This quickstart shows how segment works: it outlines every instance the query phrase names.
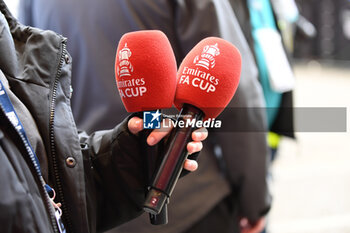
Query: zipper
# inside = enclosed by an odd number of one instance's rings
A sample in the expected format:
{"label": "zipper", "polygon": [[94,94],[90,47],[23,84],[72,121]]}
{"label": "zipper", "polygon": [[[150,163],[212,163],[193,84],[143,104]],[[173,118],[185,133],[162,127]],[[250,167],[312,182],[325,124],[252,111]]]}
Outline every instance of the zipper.
{"label": "zipper", "polygon": [[57,90],[60,76],[61,76],[62,67],[65,60],[66,50],[66,40],[62,38],[62,55],[61,53],[58,69],[55,77],[52,94],[52,97],[50,105],[49,131],[50,141],[50,149],[52,158],[52,162],[53,174],[56,186],[55,189],[57,195],[62,205],[61,208],[63,213],[61,217],[65,220],[64,223],[67,232],[72,232],[72,224],[71,219],[69,215],[67,207],[65,203],[62,185],[59,172],[58,160],[55,148],[54,122],[55,114],[55,103],[57,95]]}
{"label": "zipper", "polygon": [[[26,163],[30,166],[29,164],[30,164],[34,167],[36,176],[39,180],[40,184],[39,186],[39,190],[44,199],[44,203],[49,213],[49,215],[54,232],[60,233],[57,227],[57,226],[55,214],[52,210],[52,203],[50,197],[49,197],[45,187],[45,183],[42,177],[40,176],[39,175],[37,171],[40,170],[37,163],[35,159],[35,157],[31,150],[29,145],[21,131],[20,131],[15,128],[14,128],[18,135],[19,135],[22,142],[28,154],[31,161],[31,163]],[[2,105],[0,103],[0,107],[3,113],[5,113],[5,111]]]}

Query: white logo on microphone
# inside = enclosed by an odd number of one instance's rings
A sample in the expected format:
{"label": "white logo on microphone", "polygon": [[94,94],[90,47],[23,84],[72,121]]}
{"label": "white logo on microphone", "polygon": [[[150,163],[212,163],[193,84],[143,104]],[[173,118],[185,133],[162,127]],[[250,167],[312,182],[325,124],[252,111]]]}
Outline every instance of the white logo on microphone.
{"label": "white logo on microphone", "polygon": [[208,70],[211,68],[213,68],[215,65],[215,57],[219,55],[220,53],[217,42],[215,45],[206,45],[203,49],[202,54],[199,56],[198,54],[195,58],[193,62],[196,66],[200,66],[203,67]]}
{"label": "white logo on microphone", "polygon": [[127,76],[131,76],[131,74],[133,71],[133,67],[129,60],[132,54],[130,49],[127,47],[127,43],[126,42],[124,48],[119,51],[119,65],[117,68],[117,75],[120,77]]}
{"label": "white logo on microphone", "polygon": [[134,70],[133,66],[129,60],[132,54],[131,50],[128,47],[126,42],[123,48],[118,52],[119,63],[117,67],[117,76],[120,78],[117,81],[118,88],[121,98],[140,97],[142,97],[147,91],[145,78],[141,77],[131,77],[132,74]]}

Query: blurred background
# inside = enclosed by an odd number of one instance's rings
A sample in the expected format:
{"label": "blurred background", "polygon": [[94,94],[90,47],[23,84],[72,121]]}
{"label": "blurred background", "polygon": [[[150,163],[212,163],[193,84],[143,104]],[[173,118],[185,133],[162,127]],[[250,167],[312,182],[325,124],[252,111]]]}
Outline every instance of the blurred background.
{"label": "blurred background", "polygon": [[[350,233],[350,139],[349,128],[347,124],[345,132],[296,132],[296,140],[282,137],[278,152],[271,171],[273,196],[274,196],[273,206],[268,219],[268,233]],[[295,107],[345,107],[347,112],[347,122],[349,122],[350,91],[350,0],[300,0],[296,1],[300,13],[306,21],[300,21],[305,30],[297,30],[293,44],[292,63],[296,78],[296,84],[294,92],[294,101]],[[16,16],[18,0],[4,0]]]}

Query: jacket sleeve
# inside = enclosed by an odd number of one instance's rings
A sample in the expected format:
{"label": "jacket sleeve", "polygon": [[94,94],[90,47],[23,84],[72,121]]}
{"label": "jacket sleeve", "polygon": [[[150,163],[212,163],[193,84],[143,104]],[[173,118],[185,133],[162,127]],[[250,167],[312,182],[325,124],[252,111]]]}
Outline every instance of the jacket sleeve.
{"label": "jacket sleeve", "polygon": [[98,231],[104,231],[138,216],[142,213],[141,207],[144,200],[144,194],[146,182],[144,172],[144,156],[141,143],[141,137],[131,134],[127,127],[127,122],[129,117],[112,130],[96,132],[89,136],[84,133],[80,134],[81,145],[85,145],[83,151],[84,157],[89,157],[91,162],[92,178],[95,182],[89,190],[88,197],[94,194],[95,198],[92,203],[96,205],[96,226]]}
{"label": "jacket sleeve", "polygon": [[223,123],[223,128],[218,132],[210,132],[206,145],[211,145],[220,146],[224,164],[226,168],[225,172],[231,184],[235,198],[239,207],[239,216],[247,217],[252,223],[267,213],[270,207],[271,198],[266,180],[269,167],[269,151],[266,141],[266,126],[265,105],[262,90],[258,78],[257,68],[253,56],[232,8],[228,0],[206,0],[200,1],[182,0],[178,0],[176,15],[177,35],[182,51],[177,54],[185,54],[198,42],[208,36],[217,36],[229,41],[233,44],[240,50],[242,57],[242,68],[240,84],[234,97],[220,117]]}
{"label": "jacket sleeve", "polygon": [[266,130],[267,126],[266,121],[265,110],[261,95],[261,88],[257,80],[252,77],[246,76],[241,81],[234,98],[220,117],[223,122],[221,132],[212,133],[210,137],[215,138],[213,143],[218,143],[222,150],[223,159],[226,165],[226,172],[237,200],[239,215],[243,217],[247,217],[252,223],[255,222],[269,211],[271,199],[268,182],[268,174],[270,159],[269,150],[266,139]]}

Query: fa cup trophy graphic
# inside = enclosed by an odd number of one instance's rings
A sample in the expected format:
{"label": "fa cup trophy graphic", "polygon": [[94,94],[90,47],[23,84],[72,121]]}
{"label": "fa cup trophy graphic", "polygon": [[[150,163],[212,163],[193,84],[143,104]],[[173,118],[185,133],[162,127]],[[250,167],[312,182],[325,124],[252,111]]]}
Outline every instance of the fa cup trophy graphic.
{"label": "fa cup trophy graphic", "polygon": [[197,55],[194,60],[194,63],[196,63],[196,66],[200,66],[205,68],[205,69],[209,70],[209,68],[213,68],[215,65],[215,61],[214,57],[219,55],[220,53],[217,42],[215,45],[207,45],[204,47],[201,56]]}
{"label": "fa cup trophy graphic", "polygon": [[127,43],[125,43],[125,45],[123,49],[119,51],[119,65],[117,68],[117,73],[119,77],[127,76],[131,76],[131,72],[133,72],[133,67],[129,60],[129,59],[131,55],[132,54],[130,50],[127,46]]}

